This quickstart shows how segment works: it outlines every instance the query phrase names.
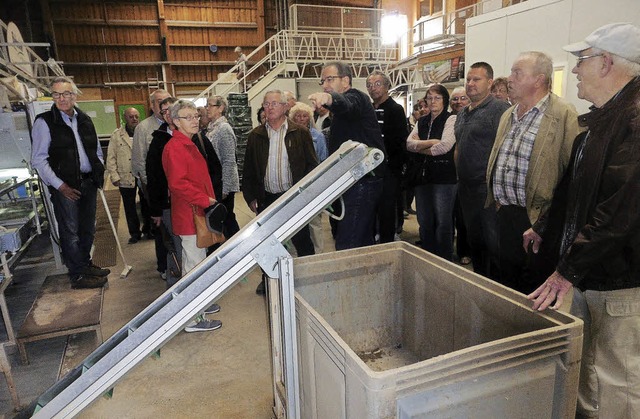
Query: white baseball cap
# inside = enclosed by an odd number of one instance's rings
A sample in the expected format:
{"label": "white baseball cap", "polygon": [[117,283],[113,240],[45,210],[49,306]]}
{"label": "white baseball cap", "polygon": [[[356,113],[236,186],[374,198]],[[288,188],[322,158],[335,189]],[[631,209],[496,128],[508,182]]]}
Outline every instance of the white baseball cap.
{"label": "white baseball cap", "polygon": [[611,23],[603,26],[595,30],[582,41],[562,47],[564,50],[578,56],[581,51],[592,47],[600,49],[619,56],[635,63],[640,63],[640,28],[630,23]]}

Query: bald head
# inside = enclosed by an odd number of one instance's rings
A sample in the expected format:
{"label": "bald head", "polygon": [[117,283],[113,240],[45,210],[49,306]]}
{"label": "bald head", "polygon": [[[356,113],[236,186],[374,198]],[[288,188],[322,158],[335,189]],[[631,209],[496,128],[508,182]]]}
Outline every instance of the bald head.
{"label": "bald head", "polygon": [[140,121],[140,117],[139,112],[136,108],[130,107],[123,112],[126,128],[129,131],[133,131]]}

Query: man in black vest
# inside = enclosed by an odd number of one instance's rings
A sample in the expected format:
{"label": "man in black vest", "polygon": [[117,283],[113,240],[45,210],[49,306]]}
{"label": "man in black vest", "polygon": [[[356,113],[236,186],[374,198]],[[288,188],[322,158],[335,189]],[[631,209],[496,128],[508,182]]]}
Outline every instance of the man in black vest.
{"label": "man in black vest", "polygon": [[98,288],[107,283],[107,276],[111,271],[96,266],[91,262],[90,251],[94,241],[97,189],[102,187],[104,179],[103,156],[99,144],[95,128],[89,116],[75,106],[77,89],[71,79],[60,77],[54,79],[51,85],[51,91],[54,102],[51,110],[38,115],[34,123],[32,134],[32,165],[37,171],[44,183],[48,185],[56,217],[62,253],[69,272],[72,288]]}

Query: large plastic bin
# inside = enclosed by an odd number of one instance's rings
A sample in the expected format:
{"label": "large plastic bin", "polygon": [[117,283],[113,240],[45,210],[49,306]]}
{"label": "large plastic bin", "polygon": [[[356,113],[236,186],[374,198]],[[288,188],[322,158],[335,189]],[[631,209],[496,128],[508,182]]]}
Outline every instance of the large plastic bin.
{"label": "large plastic bin", "polygon": [[523,295],[405,243],[395,243],[299,258],[294,263],[299,354],[301,417],[307,419],[358,418],[574,418],[582,341],[582,321],[567,314],[548,310],[543,313],[531,311],[529,302]]}

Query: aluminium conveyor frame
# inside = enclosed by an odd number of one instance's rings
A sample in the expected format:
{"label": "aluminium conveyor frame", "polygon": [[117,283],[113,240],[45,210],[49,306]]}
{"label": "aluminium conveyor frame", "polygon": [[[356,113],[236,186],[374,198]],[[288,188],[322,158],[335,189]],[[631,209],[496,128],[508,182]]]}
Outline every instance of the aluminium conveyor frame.
{"label": "aluminium conveyor frame", "polygon": [[[39,397],[24,413],[40,418],[74,417],[98,397],[109,392],[124,375],[141,361],[160,350],[164,344],[183,329],[185,325],[239,281],[259,263],[269,277],[278,277],[283,271],[292,273],[290,260],[279,249],[281,243],[289,239],[314,217],[384,160],[382,151],[348,140],[339,149],[224,244],[164,293],[100,346],[81,363]],[[285,417],[298,418],[299,389],[295,388],[297,381],[295,322],[293,302],[293,279],[287,285],[279,287],[281,307],[280,313],[284,335],[283,346],[284,356],[286,395]]]}

